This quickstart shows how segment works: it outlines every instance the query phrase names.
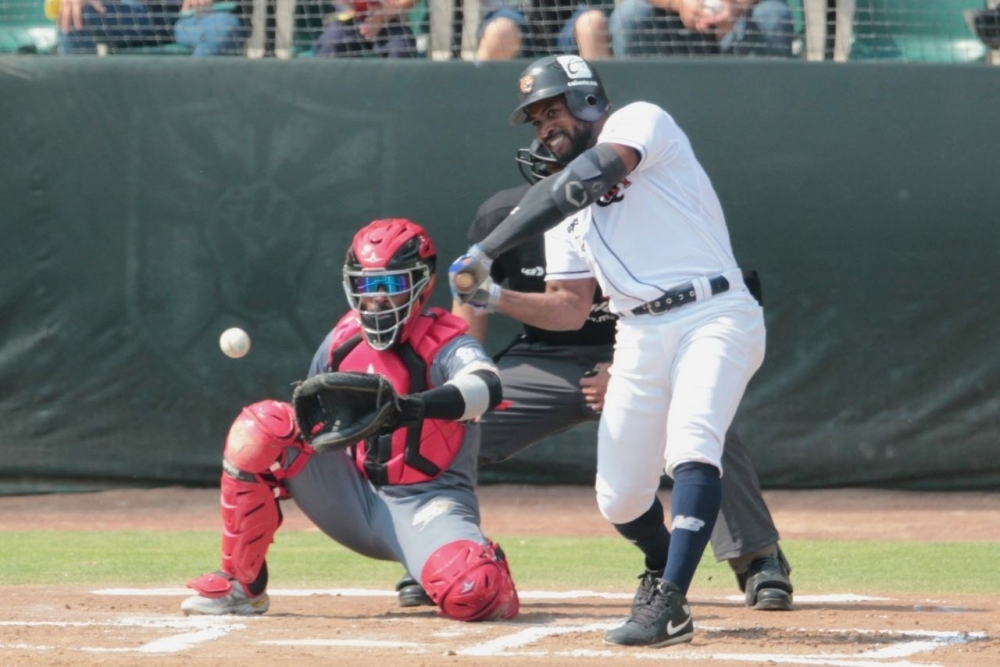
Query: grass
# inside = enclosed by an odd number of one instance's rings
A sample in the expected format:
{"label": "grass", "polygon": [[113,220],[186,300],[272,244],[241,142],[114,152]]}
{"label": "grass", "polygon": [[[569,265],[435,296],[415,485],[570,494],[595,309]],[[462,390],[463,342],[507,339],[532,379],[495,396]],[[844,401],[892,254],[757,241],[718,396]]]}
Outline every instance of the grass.
{"label": "grass", "polygon": [[[218,566],[219,535],[203,531],[170,532],[136,531],[6,531],[0,546],[0,586],[55,585],[182,586],[188,579]],[[973,593],[1000,596],[1000,542],[880,542],[788,540],[781,543],[793,567],[793,581],[799,593]],[[614,538],[549,538],[500,536],[498,540],[509,557],[520,589],[566,590],[575,589],[630,592],[642,566],[639,554],[628,542]],[[402,571],[399,564],[362,558],[318,533],[291,532],[279,535],[268,556],[272,586],[284,588],[309,587],[356,587],[390,589]],[[726,564],[716,564],[709,551],[700,566],[692,588],[736,591],[734,578]]]}

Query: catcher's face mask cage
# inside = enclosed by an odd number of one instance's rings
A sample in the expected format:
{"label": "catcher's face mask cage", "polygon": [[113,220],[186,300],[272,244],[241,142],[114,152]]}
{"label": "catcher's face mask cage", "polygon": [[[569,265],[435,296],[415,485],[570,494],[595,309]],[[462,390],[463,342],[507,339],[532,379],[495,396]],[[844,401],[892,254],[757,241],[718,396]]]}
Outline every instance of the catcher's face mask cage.
{"label": "catcher's face mask cage", "polygon": [[406,340],[433,288],[435,273],[436,251],[425,231],[417,224],[405,219],[375,220],[357,233],[345,263],[343,284],[350,306],[359,316],[363,334],[371,347],[377,350],[385,350]]}
{"label": "catcher's face mask cage", "polygon": [[551,174],[548,166],[558,164],[549,149],[536,138],[532,142],[529,148],[520,148],[515,157],[520,173],[529,184],[533,184]]}

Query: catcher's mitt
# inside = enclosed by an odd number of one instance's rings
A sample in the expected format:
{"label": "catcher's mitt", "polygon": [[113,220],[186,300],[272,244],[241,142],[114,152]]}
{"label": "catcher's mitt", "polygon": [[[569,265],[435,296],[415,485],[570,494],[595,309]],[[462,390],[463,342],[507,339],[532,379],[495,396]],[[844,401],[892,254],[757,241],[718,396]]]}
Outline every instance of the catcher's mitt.
{"label": "catcher's mitt", "polygon": [[356,372],[332,372],[314,376],[298,384],[293,392],[292,401],[298,425],[303,436],[317,452],[332,451],[346,448],[384,429],[388,429],[399,423],[401,410],[400,401],[391,383],[381,375]]}

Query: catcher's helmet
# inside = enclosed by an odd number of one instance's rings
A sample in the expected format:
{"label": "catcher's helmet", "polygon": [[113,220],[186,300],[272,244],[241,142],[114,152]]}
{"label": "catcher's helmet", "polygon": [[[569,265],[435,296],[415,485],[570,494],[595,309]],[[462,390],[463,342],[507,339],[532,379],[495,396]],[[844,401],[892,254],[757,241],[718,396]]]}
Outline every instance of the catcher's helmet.
{"label": "catcher's helmet", "polygon": [[573,55],[556,55],[545,57],[535,61],[524,70],[518,80],[520,103],[509,118],[512,125],[521,124],[529,121],[525,109],[533,103],[560,95],[565,95],[568,108],[576,118],[586,121],[596,121],[610,109],[610,101],[596,70],[583,58]]}
{"label": "catcher's helmet", "polygon": [[518,168],[521,174],[530,185],[535,183],[551,174],[550,165],[558,165],[558,162],[547,147],[536,138],[531,143],[528,148],[519,148],[514,160],[518,163]]}
{"label": "catcher's helmet", "polygon": [[[427,232],[419,225],[407,219],[380,219],[372,222],[357,232],[348,251],[343,271],[343,284],[350,306],[359,316],[363,333],[369,345],[377,350],[383,350],[405,341],[432,292],[435,280],[436,249]],[[364,298],[379,300],[376,309],[372,310],[363,307]]]}

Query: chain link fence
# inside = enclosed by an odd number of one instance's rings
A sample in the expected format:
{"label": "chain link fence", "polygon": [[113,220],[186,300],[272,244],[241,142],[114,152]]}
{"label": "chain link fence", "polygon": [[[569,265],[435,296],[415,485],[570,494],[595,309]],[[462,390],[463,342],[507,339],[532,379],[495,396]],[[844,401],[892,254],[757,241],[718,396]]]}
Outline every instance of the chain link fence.
{"label": "chain link fence", "polygon": [[162,54],[292,58],[367,57],[483,60],[521,58],[573,51],[592,59],[610,58],[704,56],[783,58],[839,62],[873,60],[920,62],[1000,64],[1000,0],[587,0],[360,0],[344,3],[313,0],[0,0],[0,54]]}

